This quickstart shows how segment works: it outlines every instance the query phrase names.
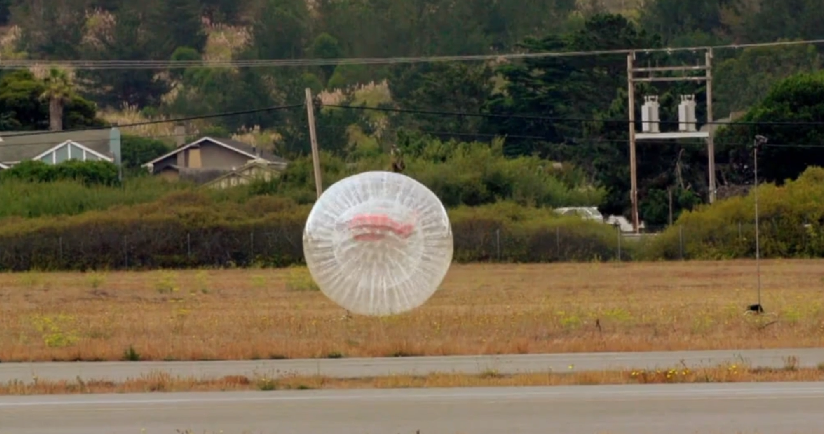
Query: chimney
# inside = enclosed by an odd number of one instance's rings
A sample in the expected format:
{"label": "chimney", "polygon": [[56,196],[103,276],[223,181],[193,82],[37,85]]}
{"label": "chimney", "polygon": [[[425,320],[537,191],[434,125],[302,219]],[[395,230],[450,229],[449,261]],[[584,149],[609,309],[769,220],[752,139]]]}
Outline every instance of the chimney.
{"label": "chimney", "polygon": [[186,130],[185,125],[181,124],[175,125],[174,132],[176,145],[178,148],[185,145],[186,134]]}

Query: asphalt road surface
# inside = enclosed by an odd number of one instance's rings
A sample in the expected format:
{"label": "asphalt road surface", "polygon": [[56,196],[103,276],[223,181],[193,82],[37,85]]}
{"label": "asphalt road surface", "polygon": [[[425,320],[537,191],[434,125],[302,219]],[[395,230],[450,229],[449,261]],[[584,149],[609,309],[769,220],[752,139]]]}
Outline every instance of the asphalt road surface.
{"label": "asphalt road surface", "polygon": [[789,358],[795,357],[799,367],[816,367],[824,362],[824,348],[818,349],[745,350],[731,350],[680,352],[600,353],[433,357],[395,358],[304,359],[286,360],[184,362],[108,362],[0,363],[0,382],[16,381],[31,382],[34,378],[71,381],[77,378],[122,381],[160,371],[176,376],[203,378],[217,378],[228,375],[264,376],[277,377],[285,375],[322,375],[330,377],[345,378],[399,374],[459,373],[474,374],[496,369],[501,374],[525,372],[560,372],[602,370],[673,368],[683,364],[691,368],[729,363],[747,364],[751,366],[781,368],[786,366]]}
{"label": "asphalt road surface", "polygon": [[820,432],[824,418],[824,383],[731,383],[727,384],[686,384],[627,386],[589,386],[518,388],[412,389],[355,391],[342,390],[114,395],[68,395],[60,396],[0,397],[0,434],[171,434],[189,429],[192,433],[365,434],[464,434],[597,434],[658,434],[761,433],[780,434]]}

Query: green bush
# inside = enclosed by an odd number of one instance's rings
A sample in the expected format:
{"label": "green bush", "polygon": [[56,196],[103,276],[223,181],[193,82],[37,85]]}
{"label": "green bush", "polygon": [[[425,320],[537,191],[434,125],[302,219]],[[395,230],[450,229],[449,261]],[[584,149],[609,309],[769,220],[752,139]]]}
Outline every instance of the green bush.
{"label": "green bush", "polygon": [[156,200],[169,192],[191,188],[187,184],[170,182],[157,178],[146,177],[127,180],[120,186],[88,185],[82,181],[68,180],[59,180],[51,182],[32,182],[13,178],[0,180],[0,218],[13,216],[24,217],[33,217],[67,215],[75,215],[94,210],[104,210],[114,206],[139,204]]}
{"label": "green bush", "polygon": [[[767,258],[799,258],[824,256],[824,168],[810,167],[796,180],[779,187],[772,184],[762,184],[759,188],[759,221],[761,256]],[[675,224],[659,235],[647,246],[644,256],[649,259],[673,259],[682,258],[710,260],[755,257],[755,206],[754,195],[752,191],[745,197],[737,197],[721,201],[709,206],[705,205],[681,215]]]}
{"label": "green bush", "polygon": [[[582,171],[568,166],[559,169],[552,166],[551,162],[535,157],[504,158],[501,141],[492,144],[428,141],[412,144],[405,152],[406,175],[412,177],[428,187],[439,197],[446,207],[487,205],[501,201],[512,201],[524,206],[543,207],[584,206],[598,206],[605,196],[605,189],[590,185]],[[253,194],[267,194],[288,195],[303,203],[314,201],[315,191],[311,157],[296,158],[280,177],[270,182],[253,186]],[[328,153],[320,153],[324,187],[347,176],[370,170],[387,170],[390,165],[390,157],[384,153],[370,158],[362,158],[350,163]]]}
{"label": "green bush", "polygon": [[[104,211],[92,211],[72,217],[44,217],[28,219],[6,219],[0,229],[0,270],[53,270],[132,269],[242,266],[286,266],[303,263],[302,231],[311,206],[301,205],[290,199],[268,196],[254,197],[242,203],[217,199],[205,191],[183,191],[172,193],[154,202],[133,206],[114,207]],[[589,261],[613,259],[617,251],[618,234],[609,226],[556,215],[550,210],[525,208],[512,203],[500,203],[477,208],[463,207],[450,211],[455,241],[454,260],[460,262],[499,260],[509,262]]]}
{"label": "green bush", "polygon": [[[511,201],[525,206],[544,207],[599,205],[604,196],[604,190],[590,185],[582,172],[572,167],[557,169],[547,162],[534,157],[507,158],[503,156],[501,144],[459,143],[430,140],[415,143],[404,158],[408,169],[404,172],[432,189],[447,207],[487,205],[501,201]],[[124,165],[129,166],[122,184],[118,180],[118,168],[111,163],[71,161],[52,166],[41,162],[24,162],[0,173],[0,218],[10,216],[33,217],[55,215],[74,215],[93,210],[104,210],[113,206],[138,204],[153,201],[172,191],[195,190],[200,187],[186,183],[169,182],[150,176],[142,169],[134,167],[136,161],[142,161],[166,150],[161,142],[124,135],[123,140]],[[312,159],[307,156],[293,160],[280,176],[269,182],[258,182],[225,190],[211,190],[209,195],[238,202],[262,195],[273,195],[289,198],[300,204],[312,204],[316,198]],[[367,158],[348,161],[327,152],[321,152],[321,169],[325,188],[344,177],[370,170],[387,170],[390,165],[389,155],[382,152]]]}
{"label": "green bush", "polygon": [[140,166],[145,163],[161,156],[173,150],[173,147],[160,140],[145,137],[129,135],[122,135],[121,141],[122,162],[124,169],[132,172],[139,171],[145,171]]}
{"label": "green bush", "polygon": [[106,161],[90,161],[68,160],[68,161],[55,165],[45,163],[41,161],[25,161],[0,172],[0,182],[15,181],[38,183],[46,183],[58,181],[78,181],[88,186],[99,185],[113,186],[119,183],[118,169],[116,165]]}

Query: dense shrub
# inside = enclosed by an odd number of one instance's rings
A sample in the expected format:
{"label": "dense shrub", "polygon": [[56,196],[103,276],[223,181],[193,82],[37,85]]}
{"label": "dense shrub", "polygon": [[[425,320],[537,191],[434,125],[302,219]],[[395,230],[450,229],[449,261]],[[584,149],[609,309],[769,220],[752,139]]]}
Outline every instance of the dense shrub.
{"label": "dense shrub", "polygon": [[[771,184],[764,184],[759,187],[759,221],[761,255],[767,258],[824,257],[824,168],[810,167],[796,180],[779,187]],[[755,257],[755,209],[754,194],[751,190],[748,196],[729,199],[682,214],[674,225],[656,237],[647,248],[645,256],[651,259],[673,259],[682,257],[686,259],[725,259]]]}
{"label": "dense shrub", "polygon": [[190,189],[189,185],[169,182],[156,178],[138,178],[125,181],[121,186],[89,185],[79,181],[65,180],[50,182],[31,182],[14,179],[0,179],[0,218],[13,216],[24,217],[57,216],[62,215],[75,215],[94,210],[104,210],[113,206],[139,204],[156,200],[171,191]]}
{"label": "dense shrub", "polygon": [[80,182],[88,186],[101,185],[113,186],[119,183],[118,167],[114,164],[106,161],[89,161],[70,160],[56,165],[45,163],[41,161],[25,161],[0,172],[0,182],[13,181],[19,181],[37,183],[45,183],[70,180]]}
{"label": "dense shrub", "polygon": [[[0,229],[0,270],[42,269],[47,270],[124,269],[242,266],[254,265],[284,266],[303,262],[302,231],[311,206],[298,204],[290,199],[267,196],[256,197],[243,203],[217,200],[206,192],[183,191],[173,193],[155,202],[133,206],[125,206],[60,218],[6,219]],[[609,226],[555,215],[549,210],[527,209],[508,202],[483,207],[454,209],[450,212],[455,240],[455,260],[461,262],[495,260],[515,262],[538,262],[568,260],[588,261],[612,259],[616,253],[617,233]]]}
{"label": "dense shrub", "polygon": [[[572,167],[556,168],[549,162],[536,157],[504,158],[501,141],[492,144],[447,142],[429,140],[407,150],[404,159],[406,167],[404,173],[423,183],[437,195],[446,207],[487,205],[501,201],[512,201],[525,206],[598,206],[605,196],[605,189],[590,185],[583,172]],[[303,203],[314,201],[315,189],[310,156],[293,160],[281,177],[270,182],[253,187],[256,193],[287,195]],[[327,153],[321,153],[321,161],[324,186],[328,187],[334,182],[347,176],[369,170],[387,170],[390,165],[390,157],[384,153],[348,162]]]}
{"label": "dense shrub", "polygon": [[[572,167],[557,169],[539,158],[527,157],[510,159],[503,156],[500,144],[458,143],[429,141],[406,157],[406,173],[431,188],[448,207],[485,205],[501,201],[512,201],[525,206],[556,206],[599,205],[604,195],[603,189],[589,185],[583,173]],[[199,187],[190,184],[169,182],[149,176],[141,169],[132,168],[126,172],[126,179],[119,184],[117,167],[111,163],[71,161],[52,166],[41,162],[25,162],[0,173],[0,218],[10,216],[33,217],[52,215],[74,215],[92,210],[104,210],[112,206],[138,204],[153,201],[171,191],[194,190]],[[311,156],[294,159],[282,175],[270,182],[235,187],[226,191],[211,191],[208,195],[242,201],[260,195],[273,195],[290,198],[301,204],[312,204],[316,197]],[[390,164],[388,155],[382,152],[368,158],[349,162],[322,151],[321,166],[325,188],[344,177],[369,170],[387,170]],[[141,160],[164,150],[163,143],[124,136],[124,162]]]}
{"label": "dense shrub", "polygon": [[122,163],[125,169],[131,171],[146,171],[139,167],[145,163],[161,156],[173,150],[173,147],[160,140],[144,137],[129,135],[123,135],[121,138]]}

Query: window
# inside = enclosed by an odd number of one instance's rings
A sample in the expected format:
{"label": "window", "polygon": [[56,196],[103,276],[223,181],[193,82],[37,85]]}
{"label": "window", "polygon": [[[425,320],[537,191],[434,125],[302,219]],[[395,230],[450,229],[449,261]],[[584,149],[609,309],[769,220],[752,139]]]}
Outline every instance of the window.
{"label": "window", "polygon": [[53,151],[54,157],[54,164],[58,164],[68,160],[69,158],[69,146],[63,146]]}
{"label": "window", "polygon": [[58,164],[67,161],[71,159],[81,161],[102,161],[100,160],[110,161],[109,159],[96,155],[93,151],[85,149],[82,145],[71,142],[67,142],[51,151],[39,158],[39,160],[48,164]]}
{"label": "window", "polygon": [[83,149],[73,144],[68,145],[69,150],[70,158],[79,160],[84,161],[86,160],[88,155]]}

